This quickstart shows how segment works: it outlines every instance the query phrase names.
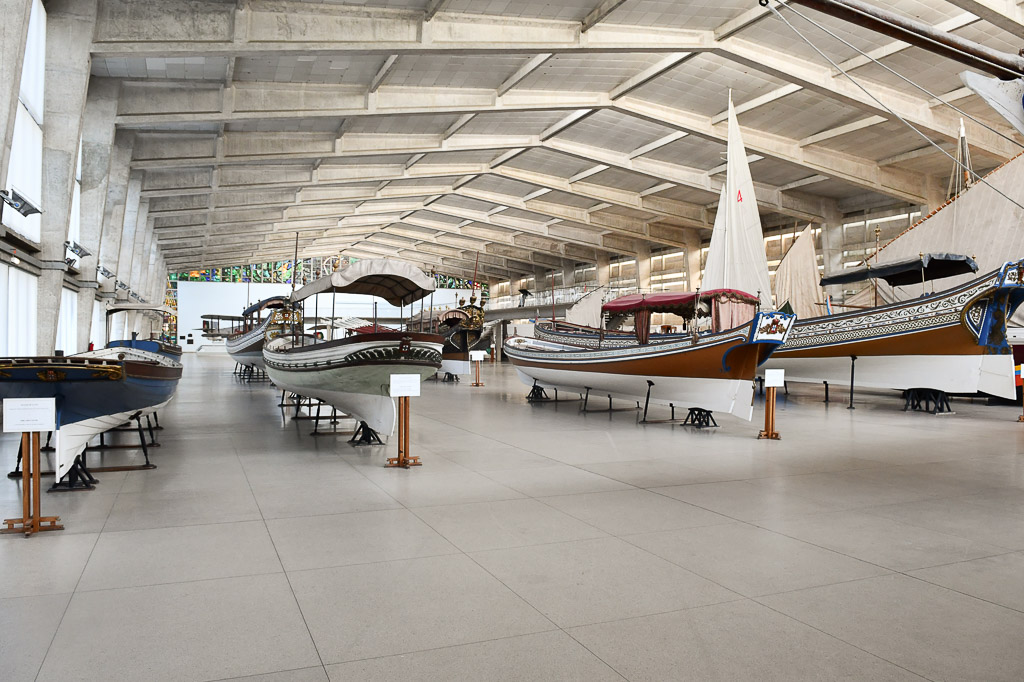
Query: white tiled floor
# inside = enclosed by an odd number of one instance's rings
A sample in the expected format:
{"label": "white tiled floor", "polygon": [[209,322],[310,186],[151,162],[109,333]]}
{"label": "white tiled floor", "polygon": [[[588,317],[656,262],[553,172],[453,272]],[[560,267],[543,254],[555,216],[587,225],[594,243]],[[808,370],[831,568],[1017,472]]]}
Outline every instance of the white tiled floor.
{"label": "white tiled floor", "polygon": [[[310,437],[311,423],[282,415],[272,387],[238,383],[225,356],[188,356],[179,395],[163,414],[156,470],[102,475],[97,491],[45,496],[42,511],[61,515],[68,530],[33,538],[0,537],[0,680],[255,680],[277,682],[360,680],[1024,680],[1024,429],[1015,420],[1020,408],[955,401],[956,416],[904,414],[897,394],[863,394],[852,412],[842,399],[825,406],[819,386],[794,386],[778,407],[779,442],[756,441],[761,403],[751,424],[723,415],[720,428],[701,432],[665,424],[638,425],[635,411],[580,414],[578,402],[529,405],[510,368],[484,367],[484,388],[428,382],[413,404],[412,447],[425,466],[407,471],[382,468],[395,447],[352,448],[343,436]],[[20,514],[18,484],[0,481],[0,514]],[[0,465],[13,467],[12,442],[3,440]],[[124,450],[104,457],[107,464],[137,456]]]}

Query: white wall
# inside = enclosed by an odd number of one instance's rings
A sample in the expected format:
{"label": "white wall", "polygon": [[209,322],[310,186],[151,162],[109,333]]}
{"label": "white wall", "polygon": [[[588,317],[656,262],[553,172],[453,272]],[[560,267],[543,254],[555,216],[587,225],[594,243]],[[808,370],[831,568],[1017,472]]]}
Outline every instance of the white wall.
{"label": "white wall", "polygon": [[[269,297],[289,294],[292,288],[287,284],[260,284],[201,282],[178,282],[178,342],[185,351],[194,351],[206,341],[201,337],[202,315],[218,314],[223,315],[238,315],[250,304]],[[364,296],[344,294],[321,294],[305,301],[305,316],[327,317],[332,315],[333,302],[333,317],[360,317],[372,320],[374,310],[373,305],[376,300],[378,317],[398,318],[402,312],[382,299]],[[441,289],[435,292],[433,304],[435,309],[457,306],[459,297],[468,299],[470,291]],[[411,306],[405,306],[404,317],[420,312],[420,306],[419,302]],[[430,301],[429,296],[423,304],[429,309]],[[188,344],[188,334],[192,334],[193,344]]]}
{"label": "white wall", "polygon": [[106,318],[104,304],[99,300],[95,300],[93,304],[92,319],[90,333],[90,343],[92,343],[94,348],[103,348],[106,344]]}

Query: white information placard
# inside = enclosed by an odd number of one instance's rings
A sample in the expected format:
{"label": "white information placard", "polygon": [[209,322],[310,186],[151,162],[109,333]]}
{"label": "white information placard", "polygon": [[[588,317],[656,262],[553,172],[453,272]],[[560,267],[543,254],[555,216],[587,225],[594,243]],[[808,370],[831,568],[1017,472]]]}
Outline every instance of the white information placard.
{"label": "white information placard", "polygon": [[481,362],[485,361],[487,355],[486,351],[478,350],[471,350],[469,353],[471,362]]}
{"label": "white information placard", "polygon": [[391,397],[416,397],[420,396],[420,376],[417,374],[390,374],[390,393]]}
{"label": "white information placard", "polygon": [[7,433],[16,432],[31,432],[52,431],[56,429],[55,418],[55,398],[3,398],[3,431]]}
{"label": "white information placard", "polygon": [[784,381],[785,383],[784,375],[785,369],[765,369],[765,376],[764,387],[784,387]]}

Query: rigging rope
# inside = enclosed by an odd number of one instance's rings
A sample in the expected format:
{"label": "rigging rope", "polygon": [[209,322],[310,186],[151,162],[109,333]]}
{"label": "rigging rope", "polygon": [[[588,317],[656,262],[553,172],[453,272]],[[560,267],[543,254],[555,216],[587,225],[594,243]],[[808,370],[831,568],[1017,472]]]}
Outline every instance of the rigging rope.
{"label": "rigging rope", "polygon": [[[1024,211],[1024,205],[1016,201],[994,186],[986,179],[969,168],[964,167],[958,160],[903,117],[897,113],[872,93],[820,49],[774,7],[770,5],[769,0],[759,0],[763,6],[767,7],[774,15],[782,21],[804,42],[878,105],[913,131],[930,145],[954,162],[954,167],[961,167],[965,171],[969,173],[979,182],[984,184],[1005,199]],[[798,11],[787,5],[786,7],[803,17]],[[813,24],[813,21],[804,17]]]}

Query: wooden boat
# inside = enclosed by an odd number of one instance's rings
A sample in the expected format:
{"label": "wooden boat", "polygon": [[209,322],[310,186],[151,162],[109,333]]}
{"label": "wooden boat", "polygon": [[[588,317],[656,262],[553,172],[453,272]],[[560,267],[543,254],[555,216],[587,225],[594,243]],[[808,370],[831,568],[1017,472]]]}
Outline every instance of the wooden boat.
{"label": "wooden boat", "polygon": [[[227,352],[234,361],[242,366],[254,366],[263,369],[263,344],[269,326],[273,324],[273,311],[282,308],[287,302],[287,297],[277,296],[257,302],[244,310],[241,317],[241,323],[225,340]],[[266,311],[268,313],[264,319],[263,315]]]}
{"label": "wooden boat", "polygon": [[475,293],[467,304],[463,298],[458,308],[439,312],[436,316],[438,332],[445,340],[442,352],[441,371],[453,374],[464,374],[469,373],[470,351],[476,349],[482,339],[484,324],[484,309],[476,303]]}
{"label": "wooden boat", "polygon": [[403,306],[419,300],[435,289],[434,280],[410,264],[383,259],[362,260],[307,285],[292,295],[289,308],[276,310],[263,350],[265,368],[272,381],[281,388],[301,395],[320,399],[362,422],[363,426],[382,436],[390,436],[394,430],[396,418],[395,404],[389,392],[391,374],[418,374],[422,379],[433,375],[440,368],[443,339],[440,335],[407,331],[376,331],[376,324],[366,333],[355,333],[346,338],[324,341],[308,336],[288,333],[288,328],[301,328],[299,312],[293,308],[312,295],[331,292],[363,294],[382,298],[396,306]]}
{"label": "wooden boat", "polygon": [[1024,301],[1024,260],[1007,262],[996,271],[944,291],[908,300],[840,314],[798,320],[785,344],[776,351],[764,367],[786,369],[786,380],[850,384],[851,378],[856,386],[889,389],[931,389],[951,393],[987,393],[1012,399],[1015,395],[1012,352],[1007,342],[1006,321]]}
{"label": "wooden boat", "polygon": [[[142,303],[114,302],[106,307],[106,348],[117,348],[122,347],[135,348],[158,354],[179,362],[183,351],[180,346],[163,342],[154,337],[160,332],[165,314],[173,313],[167,306]],[[112,319],[115,314],[129,312],[137,312],[159,321],[160,325],[156,330],[151,326],[147,334],[149,338],[139,339],[140,334],[132,331],[129,338],[111,340]]]}
{"label": "wooden boat", "polygon": [[[625,297],[606,304],[604,308],[635,315],[635,336],[627,341],[623,333],[609,334],[603,330],[575,325],[575,329],[555,331],[550,324],[537,338],[513,337],[506,341],[504,349],[524,384],[585,393],[589,396],[605,396],[682,407],[695,407],[711,411],[723,411],[748,420],[752,417],[753,381],[756,370],[785,339],[794,319],[793,315],[777,312],[757,312],[743,324],[727,329],[713,328],[710,333],[650,337],[647,333],[651,312],[670,312],[692,318],[696,306],[701,305],[696,293]],[[753,310],[758,299],[742,292],[730,292]]]}
{"label": "wooden boat", "polygon": [[61,479],[94,436],[120,425],[137,414],[144,414],[157,410],[172,399],[182,372],[182,365],[172,359],[140,349],[116,347],[95,350],[71,356],[56,356],[0,358],[0,398],[56,398],[56,479]]}

